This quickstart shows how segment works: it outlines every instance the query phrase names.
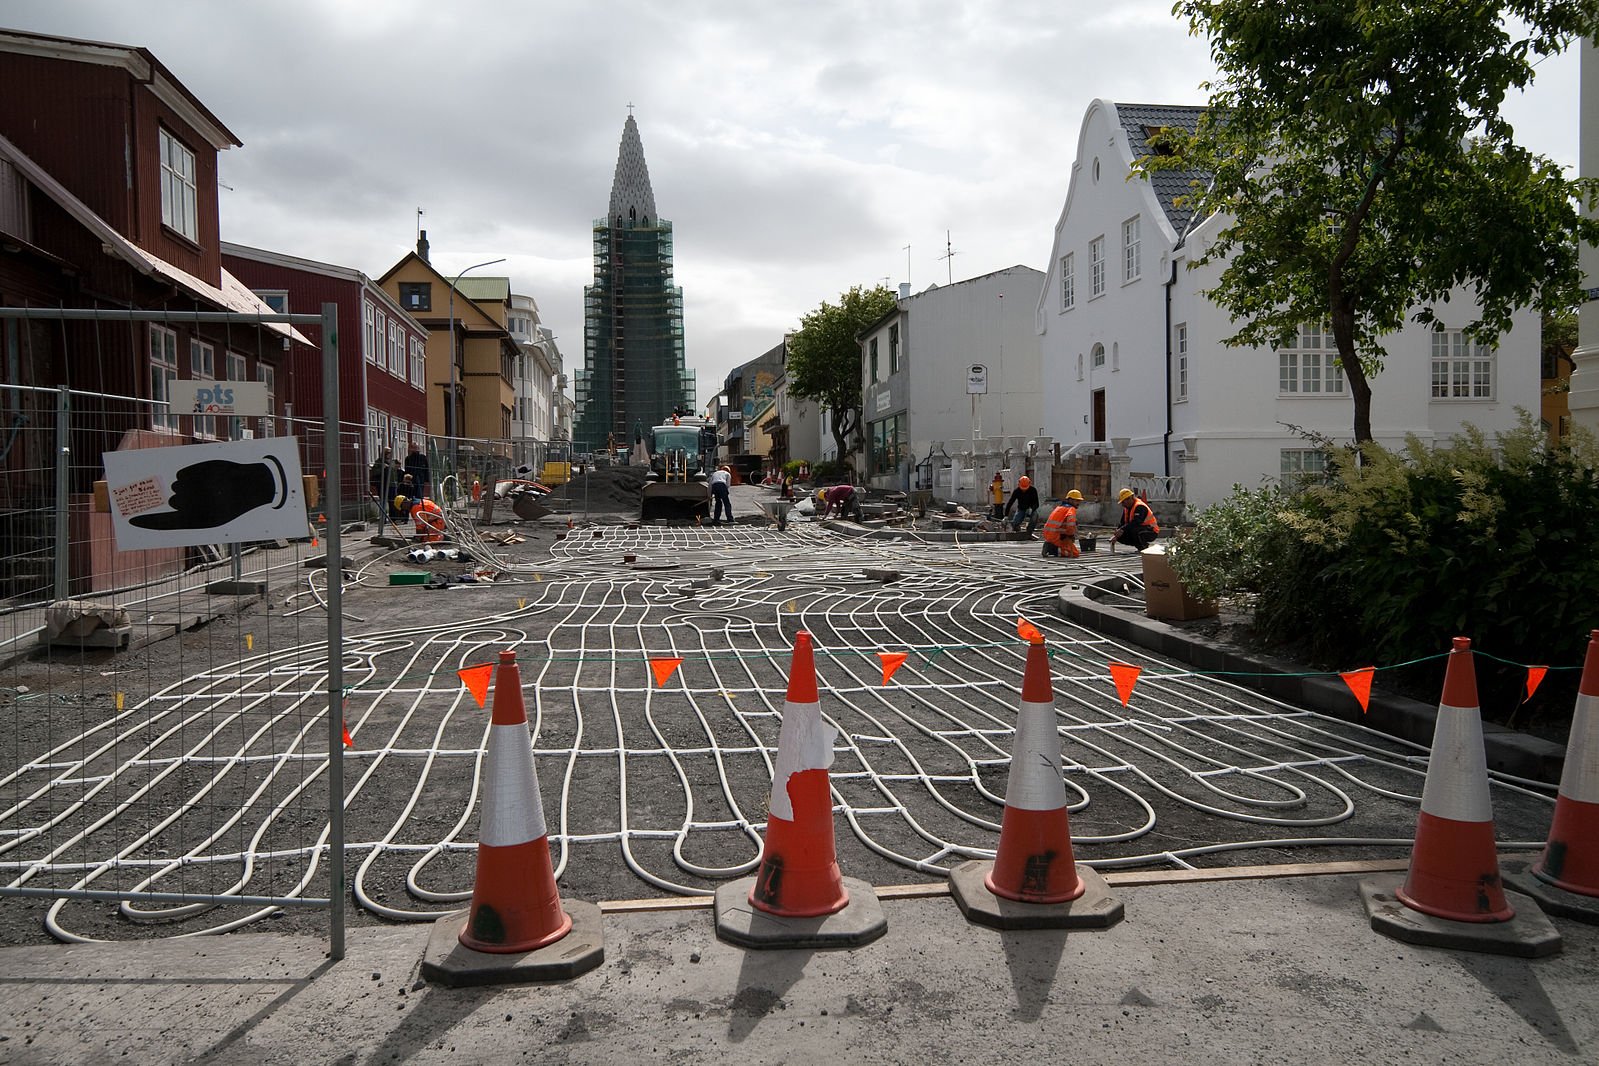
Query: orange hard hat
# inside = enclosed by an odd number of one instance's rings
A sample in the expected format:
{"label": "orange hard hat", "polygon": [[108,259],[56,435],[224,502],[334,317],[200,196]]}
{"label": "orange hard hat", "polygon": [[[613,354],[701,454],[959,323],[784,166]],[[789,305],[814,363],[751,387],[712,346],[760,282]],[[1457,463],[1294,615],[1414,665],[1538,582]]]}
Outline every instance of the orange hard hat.
{"label": "orange hard hat", "polygon": [[1027,476],[1021,476],[1018,481],[1018,487],[1022,489],[1028,489],[1031,485],[1031,479]]}

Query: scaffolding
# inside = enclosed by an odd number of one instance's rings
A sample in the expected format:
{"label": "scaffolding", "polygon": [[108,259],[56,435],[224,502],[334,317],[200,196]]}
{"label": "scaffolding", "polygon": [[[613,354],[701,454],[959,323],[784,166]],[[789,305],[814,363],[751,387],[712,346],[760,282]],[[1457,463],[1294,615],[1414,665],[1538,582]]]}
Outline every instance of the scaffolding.
{"label": "scaffolding", "polygon": [[585,361],[575,380],[577,416],[572,440],[579,451],[591,451],[611,441],[630,441],[636,429],[660,424],[677,411],[689,413],[696,409],[696,375],[685,366],[682,291],[673,284],[673,224],[663,219],[637,221],[620,219],[597,219],[593,226],[594,283],[585,287]]}

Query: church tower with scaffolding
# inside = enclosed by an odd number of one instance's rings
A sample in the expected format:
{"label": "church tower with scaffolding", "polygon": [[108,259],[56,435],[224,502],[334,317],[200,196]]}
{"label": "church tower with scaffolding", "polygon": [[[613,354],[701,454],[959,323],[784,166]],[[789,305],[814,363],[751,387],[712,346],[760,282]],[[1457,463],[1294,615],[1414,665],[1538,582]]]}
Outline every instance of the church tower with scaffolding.
{"label": "church tower with scaffolding", "polygon": [[577,373],[574,445],[579,451],[631,446],[635,429],[660,424],[676,412],[693,414],[697,405],[695,373],[685,367],[682,292],[673,282],[673,223],[658,216],[637,125],[630,112],[624,125],[607,216],[593,223],[594,279],[585,289],[585,361]]}

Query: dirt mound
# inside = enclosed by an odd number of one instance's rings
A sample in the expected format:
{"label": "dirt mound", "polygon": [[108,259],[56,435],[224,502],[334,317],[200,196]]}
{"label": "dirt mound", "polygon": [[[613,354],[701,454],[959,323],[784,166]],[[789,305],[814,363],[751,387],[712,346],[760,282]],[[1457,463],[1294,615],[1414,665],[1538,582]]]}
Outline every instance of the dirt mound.
{"label": "dirt mound", "polygon": [[641,466],[611,466],[591,468],[583,473],[574,473],[572,480],[553,494],[553,501],[569,501],[571,506],[581,509],[586,504],[589,511],[630,513],[636,516],[641,506],[643,487],[648,468]]}

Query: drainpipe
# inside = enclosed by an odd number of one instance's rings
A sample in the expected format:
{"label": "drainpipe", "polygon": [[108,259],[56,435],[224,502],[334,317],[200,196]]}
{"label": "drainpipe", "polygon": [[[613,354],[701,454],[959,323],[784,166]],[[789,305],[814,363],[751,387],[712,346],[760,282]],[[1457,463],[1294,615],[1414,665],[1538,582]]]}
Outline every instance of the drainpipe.
{"label": "drainpipe", "polygon": [[1171,276],[1164,284],[1165,354],[1165,372],[1166,395],[1165,400],[1166,424],[1163,439],[1163,466],[1165,477],[1171,475],[1170,452],[1170,442],[1173,430],[1173,400],[1172,291],[1177,279],[1177,266],[1174,248],[1171,258]]}

